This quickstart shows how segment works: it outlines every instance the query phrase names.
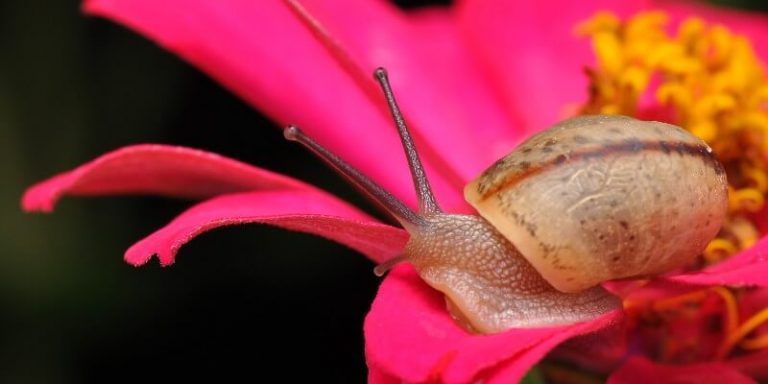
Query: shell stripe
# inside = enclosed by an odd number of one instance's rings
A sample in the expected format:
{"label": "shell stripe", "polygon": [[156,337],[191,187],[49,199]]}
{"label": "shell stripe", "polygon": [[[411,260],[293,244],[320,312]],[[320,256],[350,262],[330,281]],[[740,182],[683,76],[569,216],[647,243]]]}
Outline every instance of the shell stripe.
{"label": "shell stripe", "polygon": [[[477,186],[480,193],[480,201],[484,201],[499,191],[509,188],[527,178],[531,177],[568,162],[613,156],[635,154],[643,152],[661,152],[665,154],[677,154],[681,156],[687,156],[698,157],[718,175],[723,174],[725,171],[722,164],[715,157],[708,146],[683,142],[653,141],[627,140],[622,142],[606,144],[600,147],[559,155],[535,166],[530,166],[518,172],[511,173],[506,177],[493,185],[489,185],[481,181]],[[483,176],[490,173],[495,167],[491,167]]]}

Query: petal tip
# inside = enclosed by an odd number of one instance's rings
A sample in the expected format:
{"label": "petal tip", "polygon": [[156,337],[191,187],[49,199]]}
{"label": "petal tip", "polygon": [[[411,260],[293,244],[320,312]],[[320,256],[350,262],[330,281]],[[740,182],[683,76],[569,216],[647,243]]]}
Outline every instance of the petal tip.
{"label": "petal tip", "polygon": [[144,265],[151,259],[154,254],[149,254],[142,252],[138,252],[132,247],[126,251],[123,258],[125,262],[135,267],[140,267]]}
{"label": "petal tip", "polygon": [[171,251],[162,249],[153,249],[149,250],[146,245],[147,243],[145,239],[135,244],[126,251],[123,258],[125,262],[135,267],[140,267],[146,265],[151,260],[153,256],[156,256],[161,267],[167,267],[173,265],[175,261],[176,252],[175,250]]}
{"label": "petal tip", "polygon": [[158,255],[158,257],[161,267],[168,267],[174,264],[175,260],[175,255],[165,256],[165,257],[162,255]]}
{"label": "petal tip", "polygon": [[21,200],[21,206],[24,211],[29,212],[39,212],[48,213],[52,212],[58,199],[58,195],[54,189],[50,188],[50,183],[46,181],[35,185],[27,189],[24,193]]}

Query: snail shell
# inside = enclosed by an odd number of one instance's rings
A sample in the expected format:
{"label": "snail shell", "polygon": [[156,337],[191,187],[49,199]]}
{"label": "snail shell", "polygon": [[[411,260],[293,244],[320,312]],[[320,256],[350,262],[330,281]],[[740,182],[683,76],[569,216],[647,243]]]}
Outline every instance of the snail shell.
{"label": "snail shell", "polygon": [[578,292],[607,280],[650,276],[667,272],[684,265],[700,254],[722,225],[727,208],[727,184],[724,170],[705,143],[681,128],[658,122],[647,122],[621,116],[587,116],[569,119],[527,140],[511,153],[498,161],[465,188],[465,199],[487,220],[508,239],[545,279],[557,289],[564,292]]}

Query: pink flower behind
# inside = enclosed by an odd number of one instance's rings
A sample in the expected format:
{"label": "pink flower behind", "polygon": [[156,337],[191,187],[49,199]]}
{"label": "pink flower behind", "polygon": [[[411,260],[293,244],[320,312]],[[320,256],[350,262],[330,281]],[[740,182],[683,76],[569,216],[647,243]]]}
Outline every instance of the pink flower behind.
{"label": "pink flower behind", "polygon": [[[600,10],[612,10],[623,16],[654,6],[666,7],[677,20],[695,11],[729,22],[755,40],[768,36],[765,18],[753,16],[737,20],[732,13],[679,3],[605,1],[576,6],[568,2],[462,1],[453,9],[428,9],[407,14],[382,1],[232,1],[178,0],[155,1],[89,0],[83,6],[88,13],[111,18],[144,34],[196,66],[281,124],[293,122],[304,127],[308,133],[413,207],[413,189],[387,109],[368,74],[377,66],[387,67],[442,207],[449,212],[470,212],[460,193],[464,184],[526,136],[562,118],[587,97],[583,67],[591,63],[589,47],[573,35],[574,25]],[[23,200],[24,209],[50,211],[60,196],[142,193],[204,200],[129,249],[124,257],[133,264],[141,265],[156,253],[163,265],[172,264],[179,247],[201,232],[221,226],[245,223],[265,223],[324,236],[350,246],[378,263],[399,253],[408,236],[400,229],[378,223],[352,206],[304,183],[212,154],[166,146],[137,146],[124,148],[30,188]],[[622,314],[616,311],[589,322],[559,327],[509,331],[494,335],[473,335],[460,328],[449,316],[441,296],[422,282],[408,265],[394,269],[385,279],[364,325],[370,382],[514,382],[562,341],[620,324]],[[669,294],[668,284],[677,284],[687,290],[715,284],[741,287],[766,285],[765,239],[750,250],[698,273],[665,277],[644,287],[646,293],[658,286],[661,297]],[[639,358],[628,360],[611,379],[619,383],[639,368],[662,373],[669,369]],[[716,362],[699,370],[721,378],[744,379],[743,375]],[[755,364],[734,359],[729,366],[753,374]]]}

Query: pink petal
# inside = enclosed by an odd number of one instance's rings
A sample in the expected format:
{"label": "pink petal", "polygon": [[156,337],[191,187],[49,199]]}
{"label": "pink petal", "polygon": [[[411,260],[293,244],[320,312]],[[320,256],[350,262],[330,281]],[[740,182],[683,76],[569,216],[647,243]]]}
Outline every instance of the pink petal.
{"label": "pink petal", "polygon": [[641,285],[636,285],[617,294],[618,292],[608,289],[613,293],[618,295],[624,299],[625,304],[630,303],[645,303],[671,297],[679,296],[703,289],[700,285],[694,285],[677,282],[673,280],[664,278],[659,278]]}
{"label": "pink petal", "polygon": [[315,189],[310,186],[293,179],[208,152],[188,148],[160,145],[136,145],[122,148],[104,155],[73,170],[59,174],[28,189],[22,199],[23,209],[30,211],[51,211],[59,198],[65,194],[76,195],[148,194],[191,198],[202,198],[221,194],[251,190],[278,189]]}
{"label": "pink petal", "polygon": [[389,375],[381,370],[373,366],[369,366],[368,380],[368,384],[402,384],[402,381],[393,376]]}
{"label": "pink petal", "polygon": [[[390,4],[379,1],[346,1],[340,6],[329,6],[328,1],[301,1],[316,18],[317,23],[322,23],[322,30],[335,38],[335,42],[356,62],[356,67],[368,69],[384,65],[392,75],[392,83],[398,94],[398,99],[416,134],[421,138],[422,148],[427,146],[437,152],[437,157],[449,163],[449,167],[458,173],[461,184],[474,177],[485,168],[510,151],[522,131],[513,126],[480,68],[464,45],[453,16],[447,8],[432,8],[406,15]],[[361,76],[369,77],[367,72]]]}
{"label": "pink petal", "polygon": [[296,189],[297,190],[263,191],[225,195],[203,202],[182,213],[167,225],[132,246],[125,254],[126,261],[134,265],[140,265],[146,263],[152,255],[157,254],[162,265],[172,264],[179,248],[196,236],[206,231],[223,226],[251,223],[271,224],[282,228],[316,234],[338,242],[358,251],[377,262],[381,262],[399,254],[402,250],[408,237],[407,233],[401,229],[378,223],[352,206],[326,193],[314,190]]}
{"label": "pink petal", "polygon": [[765,381],[768,380],[768,350],[763,349],[755,352],[728,359],[727,364],[733,368],[738,370],[755,378]]}
{"label": "pink petal", "polygon": [[367,360],[370,366],[407,382],[418,382],[433,380],[449,383],[469,382],[481,375],[492,374],[497,381],[513,382],[522,377],[528,369],[559,343],[571,337],[596,330],[619,320],[621,311],[613,312],[595,320],[563,327],[528,329],[514,329],[503,333],[491,335],[479,335],[469,334],[455,323],[446,310],[443,296],[427,286],[410,266],[400,266],[391,272],[382,285],[365,323],[366,347]]}
{"label": "pink petal", "polygon": [[764,237],[750,248],[720,263],[711,266],[699,271],[684,274],[663,276],[652,280],[646,283],[642,281],[630,282],[609,282],[606,286],[611,292],[631,301],[645,301],[684,294],[691,291],[701,289],[701,286],[721,286],[744,287],[753,286],[768,287],[768,237]]}
{"label": "pink petal", "polygon": [[594,332],[573,338],[558,346],[547,358],[556,361],[565,361],[587,372],[612,372],[622,360],[626,358],[628,347],[628,336],[626,324],[622,322],[610,327],[605,327]]}
{"label": "pink petal", "polygon": [[529,133],[543,129],[566,117],[568,107],[585,101],[588,94],[587,79],[583,72],[584,65],[595,63],[589,39],[578,37],[574,31],[577,24],[586,20],[600,10],[610,10],[622,16],[629,15],[646,6],[642,0],[628,1],[607,0],[588,2],[574,2],[550,0],[528,1],[503,0],[499,1],[465,0],[458,5],[458,22],[469,43],[493,82],[511,114],[518,117],[524,128]]}
{"label": "pink petal", "polygon": [[706,285],[754,286],[768,286],[768,237],[764,237],[750,248],[720,263],[707,268],[699,272],[668,277],[663,279],[676,283]]}
{"label": "pink petal", "polygon": [[[252,1],[248,0],[215,1],[201,0],[88,0],[83,7],[89,13],[110,18],[126,25],[146,35],[207,73],[254,106],[265,112],[281,124],[296,123],[317,140],[373,178],[394,194],[416,206],[405,158],[398,155],[402,150],[381,95],[370,92],[376,88],[371,78],[361,79],[357,71],[330,49],[328,40],[310,30],[286,2],[277,0]],[[438,196],[445,206],[467,209],[454,176],[442,174],[444,163],[427,152],[424,160]],[[334,2],[327,5],[328,14],[346,14],[343,5]],[[367,73],[372,73],[373,67],[362,69]],[[378,22],[372,21],[366,25],[379,26]],[[381,15],[375,13],[369,16],[379,19]],[[374,45],[368,49],[379,49]]]}
{"label": "pink petal", "polygon": [[664,365],[652,362],[643,357],[632,357],[608,378],[608,384],[624,384],[669,383],[682,384],[687,383],[714,384],[727,383],[740,384],[755,383],[755,381],[725,364],[716,362],[684,365],[680,366]]}
{"label": "pink petal", "polygon": [[720,23],[726,26],[732,31],[747,36],[750,40],[753,47],[764,62],[768,60],[768,47],[765,43],[768,38],[768,14],[754,11],[745,11],[721,6],[709,5],[702,1],[666,0],[650,0],[651,6],[661,8],[670,14],[675,22],[692,16],[696,16],[706,20],[711,23]]}
{"label": "pink petal", "polygon": [[[546,356],[551,351],[560,344],[573,338],[588,337],[594,332],[598,332],[605,329],[612,328],[619,328],[613,324],[618,324],[618,320],[622,314],[618,310],[589,322],[571,325],[568,329],[562,329],[557,333],[544,340],[527,350],[521,352],[510,359],[499,364],[491,370],[488,376],[487,384],[500,384],[518,382],[532,367]],[[596,342],[613,344],[615,340],[604,340],[600,338],[604,335],[598,335],[601,337],[596,337]],[[602,356],[590,356],[589,360],[593,362]],[[503,348],[499,344],[498,349]],[[617,336],[612,333],[611,336]]]}

